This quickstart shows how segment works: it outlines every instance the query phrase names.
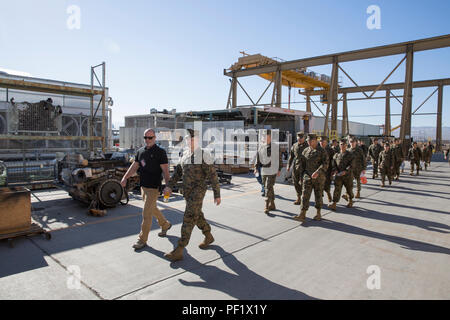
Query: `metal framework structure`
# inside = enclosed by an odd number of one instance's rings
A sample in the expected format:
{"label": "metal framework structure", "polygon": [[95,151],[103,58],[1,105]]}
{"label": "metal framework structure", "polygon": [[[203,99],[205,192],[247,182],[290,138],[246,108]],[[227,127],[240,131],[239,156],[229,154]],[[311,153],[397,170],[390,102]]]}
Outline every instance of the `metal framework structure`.
{"label": "metal framework structure", "polygon": [[[331,112],[331,131],[337,130],[338,102],[343,100],[343,116],[344,132],[348,132],[348,120],[347,99],[347,93],[364,93],[366,99],[376,99],[375,93],[381,90],[386,92],[385,123],[385,134],[390,135],[391,128],[390,123],[390,100],[392,96],[402,104],[402,111],[400,136],[406,149],[411,141],[411,117],[432,95],[427,98],[418,108],[412,111],[412,96],[413,88],[426,87],[437,87],[438,96],[436,140],[436,149],[441,151],[442,131],[442,115],[443,87],[450,84],[450,78],[413,82],[413,61],[415,52],[450,47],[450,34],[406,42],[351,51],[284,62],[279,62],[274,64],[233,71],[224,70],[224,75],[231,77],[231,84],[229,96],[232,108],[237,107],[237,78],[270,73],[280,74],[283,70],[288,70],[325,65],[332,65],[331,84],[329,90],[307,90],[299,92],[306,95],[306,111],[311,111],[310,97],[314,95],[326,95],[327,107],[325,117],[324,134],[329,132],[328,124]],[[360,87],[340,65],[340,63],[390,56],[395,55],[405,55],[402,59],[380,84]],[[405,60],[406,62],[405,82],[386,85],[386,82]],[[278,75],[275,79],[274,93],[276,106],[281,108],[281,85],[280,78]],[[343,72],[356,87],[340,88],[338,82],[339,70]],[[402,102],[391,92],[396,89],[403,89],[403,98]],[[365,91],[373,91],[369,96]],[[342,98],[338,99],[338,94],[342,94]]]}
{"label": "metal framework structure", "polygon": [[[59,136],[37,135],[32,136],[26,135],[0,135],[0,140],[16,140],[39,141],[89,141],[89,150],[93,151],[93,141],[101,141],[102,149],[104,153],[106,149],[106,104],[105,67],[105,62],[91,68],[91,88],[89,89],[66,85],[58,85],[26,80],[17,80],[0,78],[0,87],[8,89],[13,89],[27,91],[75,96],[89,97],[91,102],[90,107],[90,115],[88,123],[88,136]],[[102,107],[102,129],[101,136],[94,136],[95,118],[101,103]],[[101,84],[95,71],[97,67],[102,67],[102,79]],[[94,96],[101,95],[101,99],[94,113]],[[94,88],[94,76],[102,89],[99,90]]]}

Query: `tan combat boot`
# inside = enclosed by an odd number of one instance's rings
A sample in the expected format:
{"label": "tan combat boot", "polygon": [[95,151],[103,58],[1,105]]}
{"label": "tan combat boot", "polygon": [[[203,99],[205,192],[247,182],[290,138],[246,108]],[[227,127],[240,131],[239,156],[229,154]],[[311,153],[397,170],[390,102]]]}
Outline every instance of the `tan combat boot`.
{"label": "tan combat boot", "polygon": [[294,203],[294,205],[300,205],[301,203],[301,197],[299,196],[297,196],[297,199]]}
{"label": "tan combat boot", "polygon": [[171,252],[164,255],[166,258],[173,262],[184,259],[183,258],[183,251],[184,247],[180,246],[176,246],[178,247]]}
{"label": "tan combat boot", "polygon": [[360,191],[357,191],[355,198],[360,198]]}
{"label": "tan combat boot", "polygon": [[214,239],[210,231],[205,234],[205,238],[204,240],[199,246],[200,249],[207,249],[207,248],[210,244],[214,242]]}
{"label": "tan combat boot", "polygon": [[270,209],[269,208],[270,201],[268,200],[266,200],[265,205],[264,213],[267,214],[269,214]]}
{"label": "tan combat boot", "polygon": [[301,211],[300,215],[299,215],[295,217],[294,216],[294,220],[301,221],[299,222],[304,222],[306,218],[306,210],[301,210]]}
{"label": "tan combat boot", "polygon": [[348,196],[349,195],[345,194],[341,196],[343,197],[342,198],[348,202],[349,200]]}
{"label": "tan combat boot", "polygon": [[349,202],[346,207],[348,208],[352,208],[353,206],[353,202],[351,198],[349,201]]}
{"label": "tan combat boot", "polygon": [[273,199],[270,201],[269,210],[276,210],[275,203],[274,204],[274,199]]}
{"label": "tan combat boot", "polygon": [[317,213],[315,217],[313,219],[317,221],[320,221],[321,219],[321,209],[317,209]]}
{"label": "tan combat boot", "polygon": [[338,203],[334,202],[333,203],[328,205],[328,208],[331,210],[336,211],[336,208],[337,204]]}

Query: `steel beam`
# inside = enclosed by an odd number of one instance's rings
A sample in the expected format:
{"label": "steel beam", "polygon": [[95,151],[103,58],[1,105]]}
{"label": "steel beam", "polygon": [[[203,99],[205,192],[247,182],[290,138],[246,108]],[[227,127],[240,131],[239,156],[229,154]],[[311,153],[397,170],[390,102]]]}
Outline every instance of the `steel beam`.
{"label": "steel beam", "polygon": [[390,101],[390,94],[391,96],[390,90],[386,90],[385,113],[385,126],[384,135],[386,136],[390,136],[391,134],[391,120]]}
{"label": "steel beam", "polygon": [[348,119],[348,113],[347,98],[347,94],[344,93],[343,96],[343,110],[342,129],[342,136],[345,136],[349,134]]}
{"label": "steel beam", "polygon": [[232,85],[231,83],[232,89],[232,109],[236,108],[237,106],[237,79],[238,78],[234,77],[232,79]]}
{"label": "steel beam", "polygon": [[331,80],[330,93],[327,99],[331,99],[331,130],[336,132],[337,128],[337,123],[338,101],[338,65],[337,56],[334,60],[333,64]]}
{"label": "steel beam", "polygon": [[403,142],[404,151],[406,152],[406,148],[409,147],[411,140],[411,128],[412,106],[412,100],[413,78],[413,67],[414,49],[412,45],[409,45],[407,50],[406,65],[406,69],[404,87],[404,93],[402,111],[402,116],[401,127],[400,138]]}
{"label": "steel beam", "polygon": [[278,70],[276,76],[276,81],[275,83],[276,89],[275,106],[279,108],[281,108],[282,100],[282,75],[280,70]]}
{"label": "steel beam", "polygon": [[278,71],[291,70],[299,68],[310,67],[322,65],[333,64],[335,57],[337,57],[340,63],[344,62],[369,59],[374,58],[402,54],[406,53],[409,46],[414,46],[414,51],[417,52],[421,51],[441,48],[450,46],[450,34],[440,36],[394,44],[344,52],[321,56],[284,62],[270,65],[262,66],[231,72],[224,70],[224,75],[240,77],[269,73]]}
{"label": "steel beam", "polygon": [[442,114],[443,94],[443,85],[439,85],[438,88],[438,103],[437,112],[436,133],[436,151],[442,151]]}
{"label": "steel beam", "polygon": [[[440,84],[446,86],[450,85],[450,78],[445,78],[441,79],[436,79],[420,81],[413,81],[413,88],[437,87]],[[359,93],[362,91],[374,91],[379,85],[366,85],[368,86],[349,87],[339,88],[337,93]],[[391,90],[399,90],[404,89],[404,83],[393,83],[389,84],[385,84],[379,88],[380,91]],[[310,96],[314,96],[323,95],[329,91],[323,90],[315,90],[307,92],[299,90],[299,93],[304,95],[309,94]]]}
{"label": "steel beam", "polygon": [[68,86],[55,85],[29,81],[25,80],[18,80],[6,79],[0,78],[0,87],[4,88],[20,90],[26,91],[41,92],[57,94],[65,95],[80,96],[89,97],[97,95],[102,95],[102,91],[93,88],[89,89],[80,88]]}
{"label": "steel beam", "polygon": [[0,140],[12,140],[41,141],[76,141],[101,141],[105,139],[102,137],[95,136],[91,137],[85,136],[39,136],[17,135],[0,135]]}

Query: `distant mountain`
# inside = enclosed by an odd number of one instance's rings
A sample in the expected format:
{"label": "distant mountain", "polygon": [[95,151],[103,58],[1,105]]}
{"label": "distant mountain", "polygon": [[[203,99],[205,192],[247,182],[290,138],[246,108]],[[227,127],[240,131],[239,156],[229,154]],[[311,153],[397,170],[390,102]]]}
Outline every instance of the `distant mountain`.
{"label": "distant mountain", "polygon": [[[430,139],[434,140],[436,137],[436,127],[429,127],[423,126],[425,127],[412,127],[411,130],[411,134],[415,141],[416,140],[426,140]],[[450,140],[450,127],[442,127],[442,139],[445,140]]]}

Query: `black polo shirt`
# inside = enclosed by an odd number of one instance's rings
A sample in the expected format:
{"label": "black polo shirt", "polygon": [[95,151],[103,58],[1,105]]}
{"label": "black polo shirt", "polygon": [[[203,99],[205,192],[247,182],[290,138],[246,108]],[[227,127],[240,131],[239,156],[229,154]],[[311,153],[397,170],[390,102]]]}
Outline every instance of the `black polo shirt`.
{"label": "black polo shirt", "polygon": [[162,164],[168,164],[168,160],[167,156],[166,151],[155,144],[148,150],[145,146],[137,151],[135,159],[139,164],[140,186],[148,188],[158,188],[161,186],[162,176],[162,170],[160,166]]}

